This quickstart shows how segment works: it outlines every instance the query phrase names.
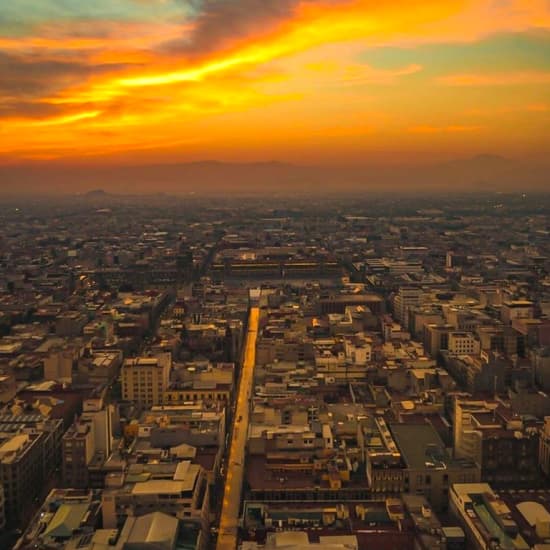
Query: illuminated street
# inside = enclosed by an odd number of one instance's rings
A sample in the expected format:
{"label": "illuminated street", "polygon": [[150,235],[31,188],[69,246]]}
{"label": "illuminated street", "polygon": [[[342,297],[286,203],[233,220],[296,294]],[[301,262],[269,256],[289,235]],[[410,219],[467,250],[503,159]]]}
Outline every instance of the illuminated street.
{"label": "illuminated street", "polygon": [[259,307],[252,307],[250,311],[244,359],[236,407],[234,427],[230,447],[229,457],[217,546],[218,550],[235,550],[237,543],[237,535],[243,478],[246,440],[249,421],[249,401],[253,387],[255,359],[255,350],[258,331]]}

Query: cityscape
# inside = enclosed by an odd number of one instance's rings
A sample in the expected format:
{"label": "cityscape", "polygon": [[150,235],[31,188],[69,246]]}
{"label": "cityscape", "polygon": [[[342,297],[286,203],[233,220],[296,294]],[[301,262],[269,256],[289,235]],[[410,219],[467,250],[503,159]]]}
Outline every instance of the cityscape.
{"label": "cityscape", "polygon": [[544,548],[550,538],[550,251],[547,196],[524,193],[405,197],[286,199],[249,199],[116,196],[95,190],[78,197],[1,204],[0,387],[0,457],[2,546],[23,549],[93,550],[242,548],[389,549]]}
{"label": "cityscape", "polygon": [[550,550],[550,0],[0,0],[0,550]]}

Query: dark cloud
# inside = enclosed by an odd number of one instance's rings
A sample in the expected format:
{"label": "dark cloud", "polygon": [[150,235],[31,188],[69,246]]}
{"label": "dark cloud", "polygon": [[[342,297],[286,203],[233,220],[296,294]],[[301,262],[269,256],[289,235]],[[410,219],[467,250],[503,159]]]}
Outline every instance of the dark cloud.
{"label": "dark cloud", "polygon": [[20,99],[24,100],[41,97],[55,92],[66,87],[79,84],[95,74],[99,74],[124,68],[123,64],[92,64],[75,59],[55,59],[41,55],[28,55],[0,52],[0,96],[16,96]]}
{"label": "dark cloud", "polygon": [[20,97],[38,97],[59,88],[64,85],[85,77],[89,72],[89,67],[77,61],[62,61],[42,58],[38,56],[27,57],[0,52],[0,73],[2,77],[0,81],[0,95],[16,95]]}
{"label": "dark cloud", "polygon": [[242,0],[237,2],[232,0],[198,0],[192,3],[197,15],[194,22],[195,26],[192,32],[179,40],[171,42],[165,45],[166,49],[192,55],[206,53],[230,43],[269,28],[291,17],[298,5],[315,0]]}
{"label": "dark cloud", "polygon": [[4,99],[0,103],[0,119],[15,118],[38,118],[54,116],[59,114],[63,114],[66,110],[63,106],[51,104],[43,102],[30,100]]}

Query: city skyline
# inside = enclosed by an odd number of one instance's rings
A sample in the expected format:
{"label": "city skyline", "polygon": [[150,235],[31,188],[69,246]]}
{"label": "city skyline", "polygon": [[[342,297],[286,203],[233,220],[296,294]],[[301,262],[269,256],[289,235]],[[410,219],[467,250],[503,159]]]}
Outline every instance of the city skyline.
{"label": "city skyline", "polygon": [[228,2],[206,1],[99,1],[87,4],[69,0],[63,3],[26,1],[0,7],[0,96],[0,165],[107,165],[184,163],[208,159],[244,163],[276,160],[297,165],[430,164],[489,153],[529,163],[545,159],[550,129],[550,9],[547,2],[431,1],[402,2],[258,0]]}

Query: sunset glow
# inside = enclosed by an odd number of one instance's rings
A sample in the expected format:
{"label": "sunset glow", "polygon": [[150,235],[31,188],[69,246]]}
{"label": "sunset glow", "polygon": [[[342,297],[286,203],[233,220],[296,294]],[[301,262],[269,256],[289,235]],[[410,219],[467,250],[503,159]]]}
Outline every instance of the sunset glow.
{"label": "sunset glow", "polygon": [[147,162],[215,159],[243,161],[276,159],[302,163],[359,162],[365,156],[394,151],[451,157],[490,152],[513,156],[545,152],[550,138],[550,6],[546,0],[495,2],[491,0],[436,1],[304,0],[249,0],[238,2],[157,0],[84,3],[74,0],[65,3],[71,8],[61,13],[53,0],[23,0],[0,6],[0,160],[4,163],[20,163],[35,159],[105,162],[114,160]]}

